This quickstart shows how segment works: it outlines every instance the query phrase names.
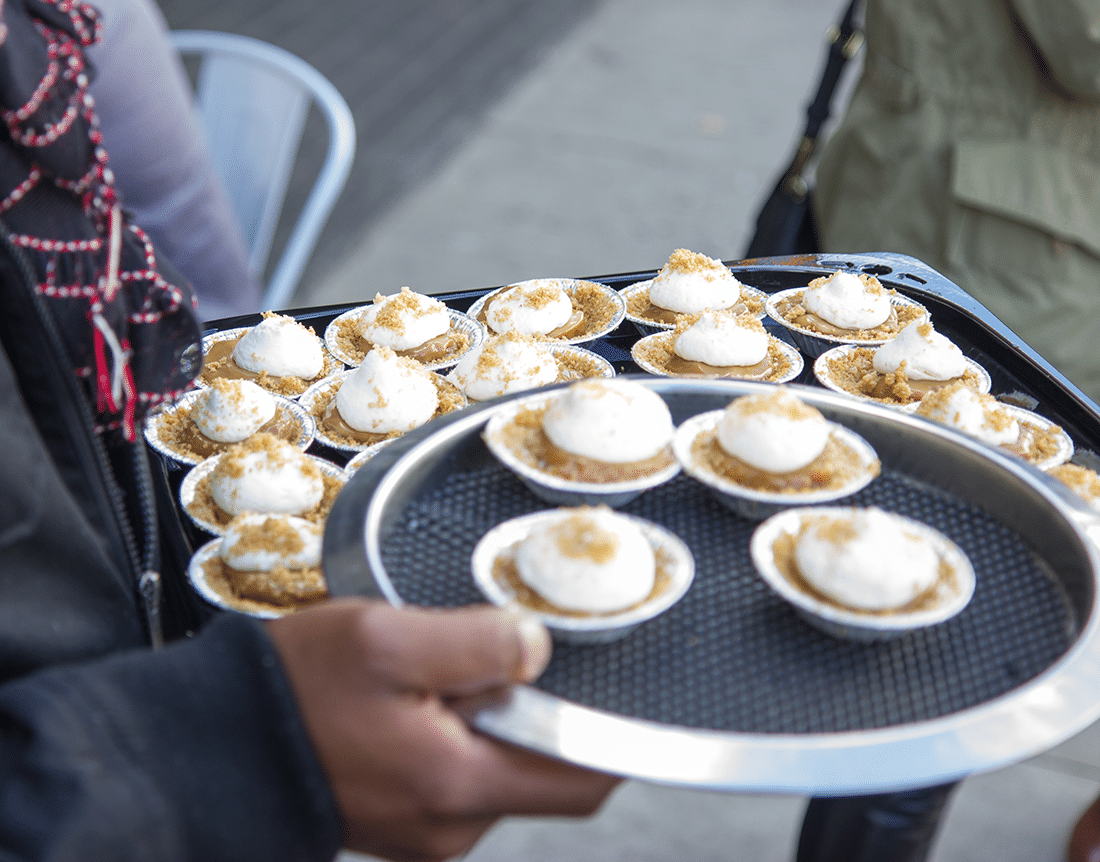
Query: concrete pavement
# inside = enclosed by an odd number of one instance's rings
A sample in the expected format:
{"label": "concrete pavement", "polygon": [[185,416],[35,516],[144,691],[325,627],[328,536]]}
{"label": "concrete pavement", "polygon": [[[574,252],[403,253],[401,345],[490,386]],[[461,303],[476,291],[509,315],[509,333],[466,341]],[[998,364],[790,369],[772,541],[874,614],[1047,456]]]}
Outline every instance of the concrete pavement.
{"label": "concrete pavement", "polygon": [[443,169],[361,236],[358,246],[315,283],[303,285],[297,301],[303,305],[362,299],[408,286],[429,293],[495,285],[537,276],[590,275],[659,267],[674,248],[683,247],[724,258],[738,256],[748,237],[751,212],[794,146],[824,52],[823,34],[836,13],[831,2],[788,0],[769,2],[694,0],[673,4],[652,0],[607,0],[490,111],[485,122]]}

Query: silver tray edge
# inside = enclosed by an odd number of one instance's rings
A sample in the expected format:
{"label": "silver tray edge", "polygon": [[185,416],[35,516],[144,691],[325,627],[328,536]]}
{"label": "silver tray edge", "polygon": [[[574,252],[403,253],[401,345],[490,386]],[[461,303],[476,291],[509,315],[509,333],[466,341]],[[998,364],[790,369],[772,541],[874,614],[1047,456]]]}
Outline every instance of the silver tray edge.
{"label": "silver tray edge", "polygon": [[[988,510],[1027,540],[1049,543],[1043,559],[1077,569],[1084,554],[1088,611],[1070,650],[1042,674],[1017,689],[972,708],[931,720],[872,730],[824,734],[751,734],[683,728],[620,716],[572,703],[528,686],[514,686],[503,699],[466,710],[471,724],[491,736],[587,767],[661,783],[740,792],[782,792],[848,796],[938,784],[1007,765],[1057,745],[1100,717],[1100,637],[1095,602],[1096,577],[1100,569],[1100,517],[1052,479],[1019,460],[996,452],[928,421],[816,388],[793,387],[831,418],[843,413],[847,425],[862,434],[885,425],[903,437],[913,435],[932,441],[964,462],[972,461],[1019,492],[1010,506],[1003,495],[982,496]],[[424,427],[378,455],[355,475],[336,503],[325,536],[325,566],[337,594],[350,584],[356,592],[403,603],[386,577],[376,540],[387,525],[386,508],[404,484],[432,470],[452,440],[482,426],[504,397]],[[709,382],[637,377],[660,393],[730,398],[769,386],[732,381]],[[1064,536],[1029,536],[1029,510],[1049,508],[1063,519]],[[961,483],[973,478],[960,469],[955,478]],[[1065,544],[1067,537],[1076,540],[1076,548]]]}

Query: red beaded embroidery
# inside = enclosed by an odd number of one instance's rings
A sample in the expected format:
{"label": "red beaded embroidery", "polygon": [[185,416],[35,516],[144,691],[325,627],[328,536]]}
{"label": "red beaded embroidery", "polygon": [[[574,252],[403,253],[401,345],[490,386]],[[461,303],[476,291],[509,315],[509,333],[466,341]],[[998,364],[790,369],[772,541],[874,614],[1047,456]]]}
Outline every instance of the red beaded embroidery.
{"label": "red beaded embroidery", "polygon": [[[133,371],[130,367],[130,345],[123,333],[116,333],[108,326],[104,313],[123,284],[145,283],[146,306],[126,315],[129,325],[154,324],[185,302],[183,291],[166,281],[157,271],[155,253],[149,237],[136,226],[122,223],[107,154],[103,146],[93,99],[89,94],[83,48],[98,40],[102,25],[93,6],[71,0],[53,0],[52,5],[69,19],[76,37],[35,20],[35,26],[46,42],[48,62],[43,76],[28,101],[17,109],[0,112],[13,141],[29,149],[48,147],[71,130],[78,119],[83,121],[93,148],[88,170],[75,181],[49,175],[37,163],[30,166],[27,176],[0,201],[0,215],[16,207],[39,183],[50,182],[76,196],[98,235],[91,239],[68,240],[19,234],[12,237],[14,244],[36,254],[45,276],[35,289],[47,299],[87,301],[87,317],[93,328],[95,365],[74,368],[80,378],[94,380],[96,405],[102,421],[96,430],[120,429],[128,440],[136,439],[136,405],[151,406],[177,397],[182,393],[135,391]],[[119,269],[115,242],[115,261],[111,259],[111,229],[116,220],[115,231],[126,231],[145,251],[143,268]],[[57,120],[38,114],[48,99],[64,100],[65,109]],[[58,271],[85,273],[83,283],[58,283]],[[58,261],[65,256],[82,256],[70,266],[59,266]],[[167,298],[167,309],[153,303],[153,293]]]}

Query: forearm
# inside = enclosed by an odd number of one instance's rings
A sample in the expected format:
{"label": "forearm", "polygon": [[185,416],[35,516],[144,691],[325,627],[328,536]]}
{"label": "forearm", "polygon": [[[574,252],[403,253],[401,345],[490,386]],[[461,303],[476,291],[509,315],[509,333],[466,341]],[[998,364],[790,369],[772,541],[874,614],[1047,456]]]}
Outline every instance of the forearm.
{"label": "forearm", "polygon": [[0,857],[13,859],[218,860],[330,860],[339,845],[339,820],[329,790],[303,728],[280,665],[262,627],[250,620],[225,617],[194,638],[159,651],[137,650],[86,664],[51,669],[7,684],[0,691]]}

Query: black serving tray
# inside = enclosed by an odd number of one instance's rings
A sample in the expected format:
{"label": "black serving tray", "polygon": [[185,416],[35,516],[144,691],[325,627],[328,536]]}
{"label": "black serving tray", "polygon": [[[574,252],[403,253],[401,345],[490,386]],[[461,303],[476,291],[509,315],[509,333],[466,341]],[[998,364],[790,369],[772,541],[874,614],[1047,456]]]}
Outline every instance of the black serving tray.
{"label": "black serving tray", "polygon": [[[963,614],[943,625],[883,644],[837,641],[808,626],[754,575],[746,547],[755,524],[732,514],[686,476],[645,494],[625,509],[670,527],[693,548],[698,566],[697,582],[675,608],[613,645],[559,646],[545,675],[533,686],[516,687],[505,700],[471,712],[470,720],[486,732],[575,762],[638,777],[705,787],[846,794],[931,784],[1003,764],[1056,744],[1100,715],[1100,651],[1095,610],[1097,516],[1053,480],[1023,463],[918,418],[826,391],[816,384],[808,361],[801,394],[825,412],[868,438],[883,460],[883,475],[851,501],[909,514],[945,532],[969,554],[979,576],[975,598]],[[479,536],[505,518],[546,507],[489,456],[478,434],[495,401],[436,421],[388,446],[356,473],[334,508],[325,536],[325,571],[334,593],[379,596],[392,602],[447,607],[480,601],[468,574],[469,553]],[[1100,442],[1100,414],[1092,402],[958,287],[912,258],[878,254],[771,259],[730,264],[740,281],[769,293],[802,285],[837,268],[866,272],[928,307],[936,327],[991,373],[993,395],[1040,413],[1063,427],[1075,441],[1077,459],[1089,464]],[[724,404],[755,385],[641,377],[667,400],[677,421]],[[611,361],[618,373],[638,373],[628,351],[640,333],[630,321],[589,347]],[[317,332],[354,304],[293,311]],[[594,278],[617,288],[652,277],[653,271]],[[463,310],[485,290],[440,296],[453,307]],[[314,453],[343,464],[348,455],[315,447]],[[257,317],[220,321],[218,329],[251,324]]]}

